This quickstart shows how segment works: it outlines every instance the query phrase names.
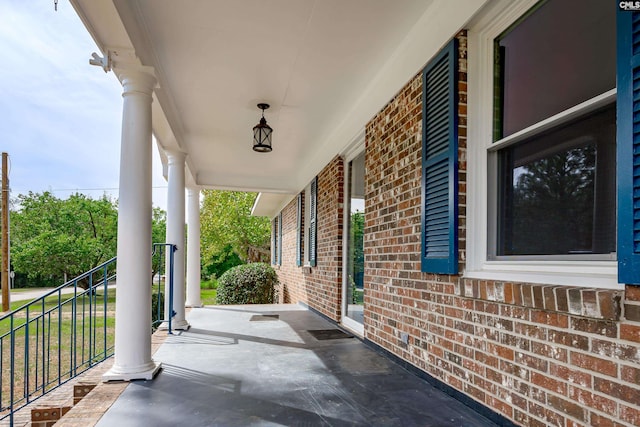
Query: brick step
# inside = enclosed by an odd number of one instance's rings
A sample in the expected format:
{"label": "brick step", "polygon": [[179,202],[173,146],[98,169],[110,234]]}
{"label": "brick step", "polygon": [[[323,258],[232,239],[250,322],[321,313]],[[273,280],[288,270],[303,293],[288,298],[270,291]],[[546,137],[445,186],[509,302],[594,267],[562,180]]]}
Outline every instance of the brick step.
{"label": "brick step", "polygon": [[68,399],[63,402],[49,402],[46,406],[42,406],[31,409],[31,427],[51,427],[65,415],[73,406],[77,404],[95,388],[97,384],[85,382],[82,382],[73,386],[73,397]]}
{"label": "brick step", "polygon": [[74,384],[73,403],[75,406],[79,402],[96,387],[97,383],[80,383],[75,385]]}

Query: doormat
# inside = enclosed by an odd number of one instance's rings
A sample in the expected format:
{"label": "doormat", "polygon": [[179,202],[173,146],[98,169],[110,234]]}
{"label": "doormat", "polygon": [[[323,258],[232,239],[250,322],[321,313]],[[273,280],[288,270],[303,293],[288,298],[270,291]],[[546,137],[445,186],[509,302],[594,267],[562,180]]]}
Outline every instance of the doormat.
{"label": "doormat", "polygon": [[321,330],[307,330],[311,335],[318,340],[330,340],[348,338],[353,338],[354,336],[343,331],[339,329],[325,329]]}
{"label": "doormat", "polygon": [[250,321],[270,321],[279,320],[279,315],[277,314],[266,314],[262,315],[253,315],[250,319]]}

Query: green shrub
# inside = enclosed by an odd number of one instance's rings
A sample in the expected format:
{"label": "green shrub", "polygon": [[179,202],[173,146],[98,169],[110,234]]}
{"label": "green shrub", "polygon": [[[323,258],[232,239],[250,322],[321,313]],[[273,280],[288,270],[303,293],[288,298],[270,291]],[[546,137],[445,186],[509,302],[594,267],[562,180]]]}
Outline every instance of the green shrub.
{"label": "green shrub", "polygon": [[225,272],[218,280],[218,284],[216,302],[223,305],[232,304],[269,304],[276,301],[276,289],[275,287],[278,283],[278,278],[276,273],[270,265],[263,263],[253,263],[234,267]]}

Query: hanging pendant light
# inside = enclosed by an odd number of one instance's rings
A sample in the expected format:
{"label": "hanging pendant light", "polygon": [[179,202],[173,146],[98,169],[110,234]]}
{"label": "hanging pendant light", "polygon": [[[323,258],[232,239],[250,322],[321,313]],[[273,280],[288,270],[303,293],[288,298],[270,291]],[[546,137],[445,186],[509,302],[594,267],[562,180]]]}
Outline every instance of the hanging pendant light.
{"label": "hanging pendant light", "polygon": [[262,110],[262,117],[257,125],[253,129],[253,150],[257,152],[272,152],[272,135],[273,129],[268,125],[266,120],[264,116],[264,111],[270,107],[269,104],[264,103],[260,103],[256,106]]}

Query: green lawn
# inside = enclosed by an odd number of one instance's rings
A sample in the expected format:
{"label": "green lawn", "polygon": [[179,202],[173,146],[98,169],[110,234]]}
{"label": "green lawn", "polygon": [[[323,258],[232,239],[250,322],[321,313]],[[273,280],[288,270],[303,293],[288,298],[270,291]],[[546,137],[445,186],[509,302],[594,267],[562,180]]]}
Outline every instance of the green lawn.
{"label": "green lawn", "polygon": [[203,304],[206,305],[215,305],[216,303],[216,297],[217,293],[216,289],[201,289],[201,299]]}
{"label": "green lawn", "polygon": [[[44,305],[42,300],[36,302],[32,302],[28,300],[16,301],[10,304],[10,308],[12,311],[29,304],[29,318],[32,319],[43,312],[47,312],[61,303],[65,307],[72,307],[69,301],[73,298],[73,294],[62,294],[59,296],[55,294],[44,299]],[[76,311],[88,310],[90,302],[90,298],[87,294],[77,299],[76,306]],[[102,290],[98,290],[94,300],[90,303],[96,305],[96,308],[102,311],[105,300]],[[113,310],[115,306],[115,289],[109,289],[107,296],[107,310]],[[25,314],[17,315],[14,321],[14,326],[23,324],[26,317],[26,311]],[[0,333],[8,329],[9,318],[0,320]],[[79,293],[83,291],[79,288]]]}
{"label": "green lawn", "polygon": [[[105,322],[103,315],[105,311],[105,297],[100,289],[95,296],[85,295],[78,298],[74,305],[71,300],[72,294],[50,296],[31,304],[27,301],[18,301],[11,305],[13,309],[29,303],[28,323],[25,309],[15,314],[12,321],[9,317],[0,320],[0,404],[4,407],[8,405],[9,391],[10,384],[14,385],[17,399],[24,398],[26,391],[39,393],[58,384],[58,377],[63,381],[105,357],[112,352],[114,337],[115,289],[110,289],[106,296],[106,310],[109,314]],[[12,354],[15,358],[14,375],[11,375],[10,362]],[[12,323],[16,333],[8,334]],[[97,316],[90,321],[90,312]],[[58,308],[59,300],[63,304]]]}
{"label": "green lawn", "polygon": [[201,282],[201,298],[203,305],[216,305],[217,285],[218,285],[217,280],[205,280]]}
{"label": "green lawn", "polygon": [[[216,305],[216,298],[217,290],[216,292],[217,285],[217,281],[201,281],[201,292],[200,290],[201,300],[203,305]],[[155,282],[152,289],[154,294],[158,292],[158,286]],[[160,287],[161,292],[164,292],[164,283]]]}

